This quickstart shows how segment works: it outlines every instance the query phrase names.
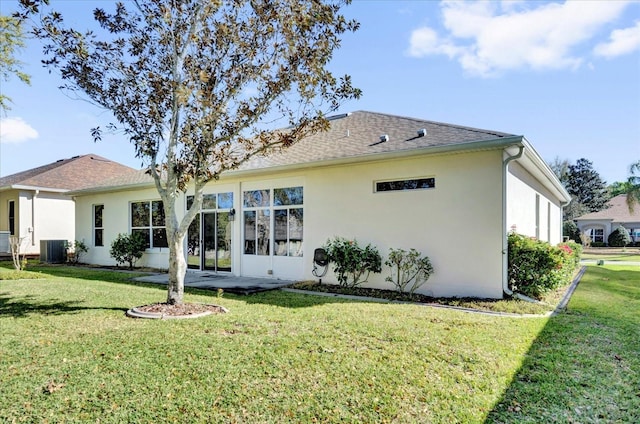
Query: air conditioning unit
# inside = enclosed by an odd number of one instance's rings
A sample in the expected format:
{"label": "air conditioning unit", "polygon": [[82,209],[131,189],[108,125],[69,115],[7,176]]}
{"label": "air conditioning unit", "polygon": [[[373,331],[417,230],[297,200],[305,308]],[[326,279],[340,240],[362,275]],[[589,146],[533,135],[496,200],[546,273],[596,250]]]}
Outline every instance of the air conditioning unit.
{"label": "air conditioning unit", "polygon": [[66,253],[65,244],[66,240],[40,240],[40,261],[48,263],[64,263],[66,260]]}

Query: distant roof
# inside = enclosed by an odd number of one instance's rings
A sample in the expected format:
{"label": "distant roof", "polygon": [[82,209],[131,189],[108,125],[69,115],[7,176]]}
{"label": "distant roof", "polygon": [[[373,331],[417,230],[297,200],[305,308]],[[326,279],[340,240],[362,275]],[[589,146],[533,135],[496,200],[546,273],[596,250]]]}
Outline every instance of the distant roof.
{"label": "distant roof", "polygon": [[[342,159],[363,157],[388,153],[483,142],[517,136],[505,133],[394,115],[363,111],[354,112],[330,117],[330,130],[310,136],[282,151],[265,157],[257,156],[241,166],[240,170],[262,169],[290,165],[298,165]],[[427,130],[423,135],[419,135],[418,130]],[[387,136],[386,141],[380,137]]]}
{"label": "distant roof", "polygon": [[626,202],[627,194],[622,194],[612,198],[607,202],[608,208],[597,212],[593,212],[576,218],[576,220],[609,220],[616,223],[635,222],[640,222],[640,205],[636,205],[633,213],[630,212]]}
{"label": "distant roof", "polygon": [[0,191],[9,189],[24,188],[29,188],[64,192],[72,190],[77,190],[98,185],[115,176],[133,174],[138,172],[134,169],[94,154],[87,154],[57,161],[49,164],[0,178]]}

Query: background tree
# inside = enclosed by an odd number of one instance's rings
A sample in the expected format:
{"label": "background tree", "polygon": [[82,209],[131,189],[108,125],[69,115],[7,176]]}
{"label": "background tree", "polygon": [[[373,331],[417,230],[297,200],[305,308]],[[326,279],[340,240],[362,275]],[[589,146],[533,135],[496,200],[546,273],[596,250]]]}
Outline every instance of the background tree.
{"label": "background tree", "polygon": [[575,165],[569,165],[568,170],[567,182],[565,187],[572,196],[572,201],[570,207],[565,208],[565,220],[572,220],[585,213],[596,212],[604,209],[609,198],[607,192],[607,188],[605,183],[597,172],[593,168],[592,162],[584,158],[577,160]]}
{"label": "background tree", "polygon": [[[0,81],[8,81],[13,74],[26,84],[30,84],[30,76],[21,71],[22,62],[16,59],[17,50],[25,46],[22,25],[22,21],[15,17],[0,15]],[[6,111],[10,109],[8,105],[12,100],[8,97],[0,92],[0,111]]]}
{"label": "background tree", "polygon": [[570,162],[568,159],[561,159],[556,156],[553,161],[548,164],[562,184],[566,187],[568,181]]}
{"label": "background tree", "polygon": [[636,205],[640,205],[640,160],[630,166],[630,175],[627,181],[626,190],[627,197],[626,199],[628,207],[630,212],[633,213]]}
{"label": "background tree", "polygon": [[612,183],[607,187],[608,192],[608,196],[611,198],[617,196],[621,194],[626,194],[632,186],[628,181],[622,181],[624,182],[617,181]]}
{"label": "background tree", "polygon": [[[46,40],[44,64],[59,71],[66,84],[63,88],[85,96],[94,103],[112,111],[119,124],[113,126],[123,131],[135,145],[136,156],[144,160],[164,205],[167,237],[170,251],[167,303],[182,303],[186,265],[183,243],[189,225],[201,207],[204,185],[256,155],[265,155],[289,146],[305,136],[329,128],[324,114],[336,110],[345,99],[359,98],[360,91],[352,86],[348,74],[337,80],[326,67],[344,32],[357,30],[359,23],[345,19],[340,10],[349,0],[318,1],[314,0],[244,0],[222,1],[179,0],[135,1],[117,3],[112,14],[98,7],[92,15],[100,28],[85,33],[66,27],[61,15],[56,11],[41,12],[46,1],[21,0],[24,15],[39,16],[36,35]],[[176,198],[189,187],[194,189],[194,201],[184,217],[177,219]],[[101,138],[101,128],[94,128],[93,135],[96,140]],[[288,129],[274,132],[276,122]]]}

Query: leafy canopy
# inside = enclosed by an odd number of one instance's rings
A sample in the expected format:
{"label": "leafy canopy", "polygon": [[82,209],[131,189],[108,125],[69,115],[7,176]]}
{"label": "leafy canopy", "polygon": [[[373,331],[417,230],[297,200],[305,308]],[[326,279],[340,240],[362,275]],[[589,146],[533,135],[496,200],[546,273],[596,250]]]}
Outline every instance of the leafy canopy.
{"label": "leafy canopy", "polygon": [[[65,84],[62,88],[112,112],[118,122],[108,129],[123,131],[135,146],[136,155],[145,162],[164,205],[169,249],[169,303],[181,303],[186,266],[183,249],[183,241],[189,225],[200,208],[204,185],[225,171],[236,168],[254,156],[270,154],[329,126],[324,114],[336,110],[343,101],[358,98],[362,92],[352,86],[348,75],[336,79],[326,68],[344,32],[357,30],[359,23],[344,17],[338,11],[351,0],[230,0],[224,1],[178,0],[132,1],[117,3],[111,13],[99,7],[92,14],[98,27],[83,32],[67,26],[61,14],[55,11],[42,12],[49,0],[21,0],[23,17],[39,16],[34,35],[45,40],[45,65],[60,72]],[[194,189],[194,201],[185,216],[176,212],[176,196],[192,182]],[[103,129],[93,128],[94,139],[100,140]],[[275,123],[286,126],[285,130],[273,131]]]}
{"label": "leafy canopy", "polygon": [[[25,36],[23,32],[22,21],[16,17],[0,15],[0,81],[8,81],[12,75],[17,76],[23,83],[30,84],[30,76],[21,71],[22,62],[16,59],[17,50],[25,46],[24,40]],[[0,111],[5,111],[10,109],[8,104],[12,99],[0,92]]]}

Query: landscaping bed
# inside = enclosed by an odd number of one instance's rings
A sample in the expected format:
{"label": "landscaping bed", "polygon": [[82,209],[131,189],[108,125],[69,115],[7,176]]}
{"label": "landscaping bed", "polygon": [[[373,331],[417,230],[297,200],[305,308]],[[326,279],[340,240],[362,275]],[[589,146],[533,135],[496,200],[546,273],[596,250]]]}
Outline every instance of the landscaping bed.
{"label": "landscaping bed", "polygon": [[554,310],[568,288],[568,285],[546,295],[542,302],[536,303],[529,302],[515,298],[501,299],[488,299],[465,297],[443,298],[436,298],[416,293],[412,294],[389,290],[360,287],[351,288],[332,284],[323,284],[313,281],[297,282],[289,287],[294,289],[307,291],[374,298],[402,302],[411,302],[476,310],[481,311],[517,314],[544,314]]}

